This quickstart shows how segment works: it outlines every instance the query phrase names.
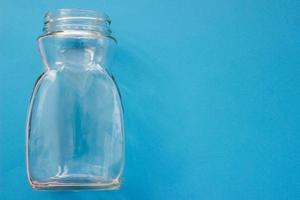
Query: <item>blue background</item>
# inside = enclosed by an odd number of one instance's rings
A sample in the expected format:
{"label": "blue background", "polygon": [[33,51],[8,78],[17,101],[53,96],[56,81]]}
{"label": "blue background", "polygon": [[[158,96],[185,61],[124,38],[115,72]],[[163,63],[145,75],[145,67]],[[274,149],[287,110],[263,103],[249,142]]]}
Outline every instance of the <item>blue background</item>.
{"label": "blue background", "polygon": [[[31,0],[7,1],[1,0],[0,5],[0,131],[0,199],[29,199],[33,200],[64,199],[192,199],[266,199],[300,199],[300,1],[295,0],[228,0],[175,0],[171,1],[163,0],[140,1],[136,0],[119,1],[115,0],[84,1],[68,0],[35,1]],[[125,109],[126,137],[126,166],[121,190],[104,192],[33,192],[27,182],[25,166],[25,123],[28,104],[34,82],[43,69],[37,49],[36,37],[42,32],[42,18],[45,11],[57,8],[82,8],[103,11],[111,16],[114,35],[119,41],[115,64],[110,67],[120,87]]]}

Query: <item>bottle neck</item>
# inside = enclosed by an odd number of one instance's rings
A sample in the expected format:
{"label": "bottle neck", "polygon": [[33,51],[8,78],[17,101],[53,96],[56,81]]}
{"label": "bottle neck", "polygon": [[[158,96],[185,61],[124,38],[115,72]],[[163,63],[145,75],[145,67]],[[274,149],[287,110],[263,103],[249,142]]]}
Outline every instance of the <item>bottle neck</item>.
{"label": "bottle neck", "polygon": [[51,35],[39,39],[39,47],[42,58],[46,68],[51,69],[56,69],[67,68],[73,70],[83,70],[95,68],[105,68],[107,62],[107,58],[109,53],[111,49],[111,45],[112,41],[110,39],[99,37],[101,38],[87,37],[84,38],[80,37],[73,37],[61,35]]}

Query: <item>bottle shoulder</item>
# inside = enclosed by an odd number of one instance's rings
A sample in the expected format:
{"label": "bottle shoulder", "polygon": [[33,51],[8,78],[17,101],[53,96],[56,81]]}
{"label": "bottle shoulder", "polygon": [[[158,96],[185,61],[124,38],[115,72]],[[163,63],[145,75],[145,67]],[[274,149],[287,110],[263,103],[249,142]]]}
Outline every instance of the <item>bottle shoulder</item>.
{"label": "bottle shoulder", "polygon": [[93,92],[99,92],[99,91],[107,93],[114,93],[114,95],[119,96],[119,91],[115,81],[113,77],[105,70],[101,70],[97,69],[81,71],[73,71],[65,69],[57,70],[59,69],[48,69],[41,74],[36,81],[34,89],[34,94],[40,90],[51,93],[51,91],[63,90],[67,92],[74,92],[82,94],[86,94],[87,91]]}
{"label": "bottle shoulder", "polygon": [[71,81],[72,80],[73,81],[77,80],[79,82],[83,81],[83,80],[91,78],[95,78],[98,80],[105,80],[114,82],[112,76],[107,70],[95,68],[96,69],[78,70],[79,71],[66,69],[62,69],[48,69],[46,70],[38,77],[36,82],[44,82],[48,81],[53,82],[64,79]]}

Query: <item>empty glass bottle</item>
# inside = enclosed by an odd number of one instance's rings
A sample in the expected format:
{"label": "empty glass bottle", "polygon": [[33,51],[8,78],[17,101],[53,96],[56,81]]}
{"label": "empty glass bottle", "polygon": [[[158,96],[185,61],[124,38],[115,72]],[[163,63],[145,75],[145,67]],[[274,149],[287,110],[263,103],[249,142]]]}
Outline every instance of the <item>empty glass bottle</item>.
{"label": "empty glass bottle", "polygon": [[26,146],[27,170],[29,182],[33,188],[40,189],[78,190],[83,189],[114,189],[119,187],[124,160],[124,141],[122,108],[119,93],[113,78],[105,69],[111,47],[115,44],[115,40],[110,34],[110,19],[106,15],[91,11],[71,9],[62,9],[47,13],[45,19],[44,34],[38,38],[39,48],[45,67],[45,71],[36,82],[30,104],[27,123]]}

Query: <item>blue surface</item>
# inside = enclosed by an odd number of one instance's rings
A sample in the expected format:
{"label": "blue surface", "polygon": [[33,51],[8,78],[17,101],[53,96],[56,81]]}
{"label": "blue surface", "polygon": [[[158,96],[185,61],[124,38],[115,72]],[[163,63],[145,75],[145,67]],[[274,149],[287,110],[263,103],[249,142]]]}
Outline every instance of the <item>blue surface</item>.
{"label": "blue surface", "polygon": [[[81,1],[67,0],[35,1],[31,0],[5,1],[1,0],[0,5],[0,79],[0,199],[75,199],[223,199],[271,199],[300,199],[300,0],[248,0],[244,1],[206,0],[170,1],[164,0],[140,1],[136,0],[120,1]],[[122,190],[105,192],[33,192],[27,182],[25,170],[25,122],[28,103],[34,82],[43,69],[37,49],[36,37],[41,33],[43,12],[56,8],[84,8],[104,11],[111,16],[114,34],[119,42],[119,50],[116,56],[116,63],[111,69],[120,87],[125,108],[126,138],[126,165]]]}

